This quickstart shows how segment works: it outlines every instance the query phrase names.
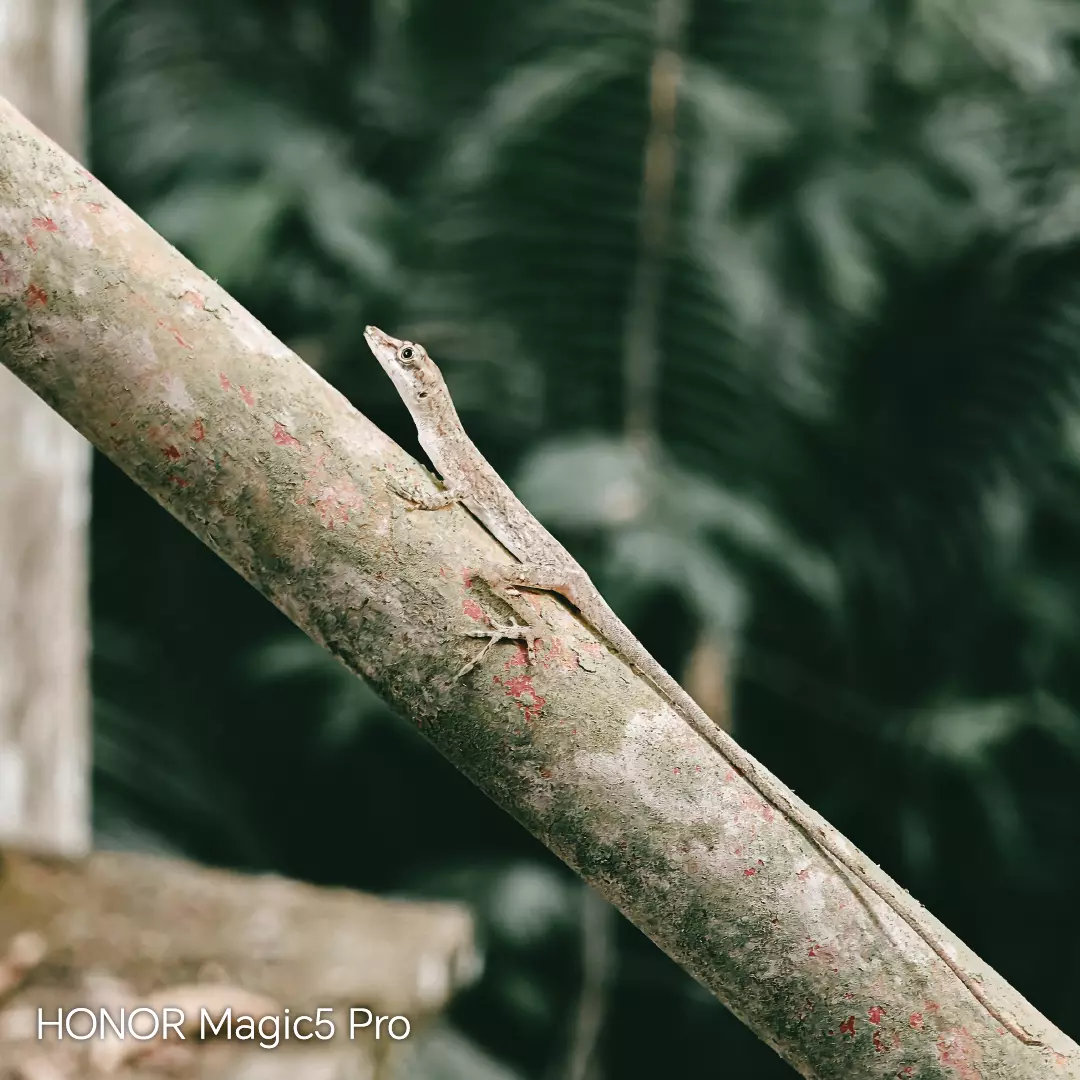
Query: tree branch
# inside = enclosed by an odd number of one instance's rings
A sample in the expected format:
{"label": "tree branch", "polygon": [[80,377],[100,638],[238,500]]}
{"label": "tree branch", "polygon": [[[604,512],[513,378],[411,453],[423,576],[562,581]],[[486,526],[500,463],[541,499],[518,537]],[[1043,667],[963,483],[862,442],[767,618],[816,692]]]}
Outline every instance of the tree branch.
{"label": "tree branch", "polygon": [[501,612],[468,571],[480,561],[506,555],[463,510],[411,514],[386,486],[387,475],[416,471],[408,456],[219,288],[9,106],[0,105],[0,359],[138,483],[308,633],[417,724],[443,754],[579,873],[806,1077],[1080,1077],[1080,1050],[937,923],[963,965],[983,978],[997,1000],[1052,1049],[1025,1046],[1001,1030],[925,944],[879,900],[849,879],[753,790],[642,681],[636,679],[553,598],[535,601],[552,628],[538,670],[530,673],[515,646],[500,644],[466,680],[452,678],[478,644],[461,633]]}

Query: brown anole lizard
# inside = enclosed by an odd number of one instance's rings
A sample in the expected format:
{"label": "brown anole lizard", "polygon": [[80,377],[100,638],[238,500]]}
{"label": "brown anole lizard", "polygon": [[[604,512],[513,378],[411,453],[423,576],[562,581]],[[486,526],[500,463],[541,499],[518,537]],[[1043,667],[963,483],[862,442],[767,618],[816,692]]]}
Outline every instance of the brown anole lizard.
{"label": "brown anole lizard", "polygon": [[[998,1024],[1027,1045],[1044,1045],[990,1001],[986,990],[950,956],[936,934],[843,849],[829,830],[817,824],[789,798],[783,786],[705,714],[697,704],[651,655],[616,615],[572,555],[534,517],[472,443],[463,426],[439,369],[420,345],[391,337],[374,326],[367,326],[364,339],[393,382],[415,424],[420,444],[442,478],[444,490],[428,494],[391,484],[398,495],[422,509],[435,510],[460,502],[500,543],[518,563],[483,567],[480,574],[494,590],[512,594],[518,588],[556,593],[569,602],[581,617],[633,671],[645,678],[722,758],[817,846],[850,872],[891,908],[939,957]],[[490,638],[487,647],[458,673],[459,677],[475,666],[499,640],[524,640],[532,661],[534,644],[543,634],[531,624],[492,622],[493,630],[470,632],[474,636]],[[508,601],[510,609],[522,614],[517,605]]]}

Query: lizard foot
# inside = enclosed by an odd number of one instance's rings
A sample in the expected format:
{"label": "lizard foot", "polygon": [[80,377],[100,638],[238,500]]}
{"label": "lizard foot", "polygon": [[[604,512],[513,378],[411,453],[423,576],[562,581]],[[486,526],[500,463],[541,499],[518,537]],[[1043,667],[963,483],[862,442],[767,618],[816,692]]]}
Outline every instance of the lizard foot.
{"label": "lizard foot", "polygon": [[426,493],[416,489],[411,489],[403,485],[392,477],[387,477],[387,487],[401,499],[411,504],[409,510],[424,510],[433,511],[447,508],[460,500],[461,495],[456,489],[450,488],[432,493]]}
{"label": "lizard foot", "polygon": [[534,628],[528,625],[522,625],[512,618],[509,623],[502,624],[492,619],[492,628],[488,630],[473,630],[467,632],[467,636],[487,638],[487,643],[477,656],[465,665],[455,676],[455,681],[461,678],[480,663],[497,643],[507,640],[525,640],[530,667],[535,662],[535,642],[537,635]]}

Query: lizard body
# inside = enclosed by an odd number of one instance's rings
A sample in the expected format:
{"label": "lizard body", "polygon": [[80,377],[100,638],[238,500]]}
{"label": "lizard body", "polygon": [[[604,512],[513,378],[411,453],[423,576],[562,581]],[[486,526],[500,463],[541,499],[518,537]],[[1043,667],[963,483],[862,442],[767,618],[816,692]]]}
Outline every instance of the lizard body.
{"label": "lizard body", "polygon": [[[657,662],[618,617],[568,550],[533,516],[468,438],[439,369],[420,345],[389,336],[371,325],[364,333],[368,345],[397,388],[416,425],[420,444],[442,478],[445,490],[432,494],[408,491],[392,484],[399,495],[423,509],[435,510],[460,502],[519,562],[515,565],[487,567],[481,572],[492,588],[513,594],[517,587],[557,593],[570,603],[581,617],[633,671],[646,679],[720,756],[814,844],[862,882],[913,930],[962,983],[995,1021],[1026,1045],[1044,1045],[991,1002],[986,990],[953,959],[935,933],[842,847],[830,829],[818,824],[789,798],[781,784],[699,707],[677,681]],[[543,634],[531,625],[493,623],[493,631],[472,631],[472,636],[490,638],[484,650],[458,673],[459,677],[476,665],[499,640],[524,639],[532,660],[534,641]],[[510,609],[523,614],[512,602]]]}

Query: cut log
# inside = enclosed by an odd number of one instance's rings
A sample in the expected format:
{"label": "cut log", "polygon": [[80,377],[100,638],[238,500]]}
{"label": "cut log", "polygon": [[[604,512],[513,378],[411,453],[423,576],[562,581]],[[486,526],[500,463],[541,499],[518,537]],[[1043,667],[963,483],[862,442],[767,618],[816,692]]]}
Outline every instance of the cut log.
{"label": "cut log", "polygon": [[[98,1075],[159,1076],[163,1070],[186,1077],[258,1080],[287,1075],[323,1080],[385,1076],[457,990],[471,980],[478,969],[470,914],[458,905],[383,899],[343,889],[323,889],[273,876],[240,875],[161,858],[104,852],[79,861],[52,861],[9,852],[0,871],[0,1076],[79,1078]],[[165,1007],[184,1012],[184,1037],[118,1038],[110,1026],[101,1038],[101,1008],[116,1022],[135,1008],[151,1009],[160,1022]],[[266,1038],[242,1039],[240,1016],[267,1017]],[[296,1038],[314,1031],[319,1008],[334,1027],[333,1039]],[[85,1035],[92,1020],[87,1013],[67,1015],[72,1009],[92,1009],[97,1027],[94,1037],[80,1042],[67,1031]],[[58,1021],[66,1024],[58,1040],[55,1026],[38,1027],[39,1020]],[[278,1044],[267,1050],[260,1042],[273,1042],[276,1017]],[[164,1018],[179,1023],[176,1011]],[[150,1023],[145,1012],[136,1023]]]}

